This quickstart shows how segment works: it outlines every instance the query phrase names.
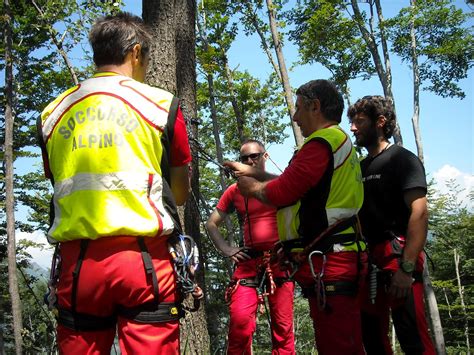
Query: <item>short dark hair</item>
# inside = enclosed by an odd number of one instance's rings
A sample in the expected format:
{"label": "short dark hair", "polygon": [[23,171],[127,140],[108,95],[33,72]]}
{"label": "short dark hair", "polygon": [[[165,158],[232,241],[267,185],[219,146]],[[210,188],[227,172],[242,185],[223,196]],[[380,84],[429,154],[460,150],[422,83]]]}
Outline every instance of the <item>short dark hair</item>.
{"label": "short dark hair", "polygon": [[260,141],[256,139],[247,138],[242,142],[241,147],[246,144],[254,143],[260,146],[265,152],[265,147],[263,143]]}
{"label": "short dark hair", "polygon": [[363,97],[350,106],[347,115],[351,121],[356,115],[362,113],[368,116],[374,124],[380,116],[384,116],[386,119],[386,123],[383,128],[383,134],[386,139],[392,137],[396,124],[396,115],[391,101],[382,96],[376,95],[371,95]]}
{"label": "short dark hair", "polygon": [[327,120],[334,121],[340,123],[344,107],[344,102],[343,97],[336,85],[330,81],[322,79],[310,81],[300,86],[296,92],[296,94],[302,98],[305,105],[309,105],[312,100],[318,99],[321,106],[321,111]]}
{"label": "short dark hair", "polygon": [[113,64],[118,65],[123,64],[127,53],[137,44],[141,44],[141,55],[144,56],[148,54],[151,42],[151,34],[141,18],[127,12],[120,12],[113,15],[109,15],[98,19],[92,27],[89,33],[89,40],[93,50],[93,57],[94,63],[98,66]]}

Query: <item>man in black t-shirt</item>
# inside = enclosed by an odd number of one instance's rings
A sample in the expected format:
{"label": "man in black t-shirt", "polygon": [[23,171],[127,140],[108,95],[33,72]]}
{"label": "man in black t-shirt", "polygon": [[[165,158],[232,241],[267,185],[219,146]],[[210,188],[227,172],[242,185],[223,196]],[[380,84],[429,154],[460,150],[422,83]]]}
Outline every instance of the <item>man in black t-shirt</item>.
{"label": "man in black t-shirt", "polygon": [[377,293],[374,300],[368,291],[363,293],[365,298],[362,304],[362,324],[364,344],[367,354],[393,354],[388,336],[390,310],[399,342],[403,351],[408,354],[436,354],[429,335],[424,310],[423,287],[422,276],[424,257],[423,250],[426,240],[428,215],[426,196],[427,189],[425,173],[421,161],[411,152],[399,146],[390,144],[389,140],[397,122],[391,102],[380,96],[365,96],[349,108],[348,115],[357,145],[367,149],[368,155],[361,163],[364,186],[364,204],[359,214],[363,231],[368,243],[371,260],[377,271]]}

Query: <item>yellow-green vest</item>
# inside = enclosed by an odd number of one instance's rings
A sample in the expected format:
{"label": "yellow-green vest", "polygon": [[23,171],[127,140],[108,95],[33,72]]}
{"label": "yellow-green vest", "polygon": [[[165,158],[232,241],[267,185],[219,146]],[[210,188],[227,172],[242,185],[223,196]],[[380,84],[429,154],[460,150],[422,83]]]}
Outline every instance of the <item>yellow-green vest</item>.
{"label": "yellow-green vest", "polygon": [[41,131],[54,186],[54,220],[47,236],[57,241],[81,239],[92,239],[115,236],[143,236],[152,237],[170,234],[174,228],[174,223],[163,202],[164,181],[161,165],[163,150],[161,138],[167,124],[173,100],[173,94],[136,81],[130,78],[112,73],[98,73],[93,77],[66,91],[46,107],[41,116]]}
{"label": "yellow-green vest", "polygon": [[[315,238],[322,232],[336,223],[352,217],[357,214],[363,204],[363,186],[361,172],[358,158],[349,136],[339,127],[335,125],[314,132],[306,138],[300,150],[310,141],[317,140],[327,145],[331,149],[332,157],[329,164],[332,164],[324,174],[320,182],[306,193],[304,197],[292,205],[280,208],[277,213],[279,239],[283,242],[304,240],[303,246],[307,244]],[[334,245],[333,251],[365,250],[365,245],[362,241],[359,246],[355,243],[347,243]],[[352,226],[336,234],[350,234],[355,232]]]}

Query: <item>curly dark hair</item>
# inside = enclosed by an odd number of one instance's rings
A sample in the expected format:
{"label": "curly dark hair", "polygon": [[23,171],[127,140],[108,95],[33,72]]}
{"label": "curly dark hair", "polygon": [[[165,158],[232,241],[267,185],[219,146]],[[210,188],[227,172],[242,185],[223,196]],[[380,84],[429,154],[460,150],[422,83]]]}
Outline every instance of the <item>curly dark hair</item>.
{"label": "curly dark hair", "polygon": [[119,65],[123,63],[128,52],[137,44],[141,44],[141,55],[144,56],[148,54],[152,38],[149,30],[141,18],[130,13],[124,12],[120,12],[114,15],[109,15],[98,19],[91,28],[89,35],[89,40],[93,50],[93,58],[94,62],[98,67],[112,64]]}
{"label": "curly dark hair", "polygon": [[392,102],[382,96],[374,95],[368,95],[370,96],[365,96],[358,100],[348,108],[347,116],[351,122],[357,114],[362,113],[368,116],[374,124],[380,116],[384,116],[386,119],[386,123],[383,128],[384,137],[388,139],[392,137],[396,124],[396,114],[395,114]]}
{"label": "curly dark hair", "polygon": [[342,95],[336,85],[330,81],[322,79],[310,81],[300,86],[296,92],[296,95],[300,96],[303,100],[304,105],[309,105],[311,101],[317,99],[320,101],[321,111],[327,120],[341,122],[342,113],[344,109],[344,101]]}

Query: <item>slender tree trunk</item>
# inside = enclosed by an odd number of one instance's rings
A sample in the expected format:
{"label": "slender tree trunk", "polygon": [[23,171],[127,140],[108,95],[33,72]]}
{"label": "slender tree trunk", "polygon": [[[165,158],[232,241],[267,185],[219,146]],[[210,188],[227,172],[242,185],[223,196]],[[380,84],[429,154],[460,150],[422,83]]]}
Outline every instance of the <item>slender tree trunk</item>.
{"label": "slender tree trunk", "polygon": [[244,127],[245,121],[244,114],[239,107],[237,98],[235,94],[232,72],[228,64],[227,54],[223,52],[222,56],[224,64],[224,74],[226,78],[228,85],[230,99],[236,119],[237,131],[240,143],[243,143],[246,138],[244,132]]}
{"label": "slender tree trunk", "polygon": [[447,293],[446,294],[446,289],[447,288],[443,287],[443,292],[445,297],[446,303],[448,307],[448,314],[450,319],[452,319],[451,308]]}
{"label": "slender tree trunk", "polygon": [[428,312],[428,316],[431,326],[431,331],[432,329],[434,343],[437,354],[442,355],[446,353],[443,331],[437,303],[433,287],[430,279],[427,261],[425,257],[423,274],[423,278],[425,299],[427,303]]}
{"label": "slender tree trunk", "polygon": [[[223,163],[223,151],[219,135],[220,131],[217,119],[213,80],[212,74],[208,74],[208,82],[210,102],[211,117],[213,128],[213,134],[215,142],[216,148],[216,154],[218,162],[221,164]],[[235,245],[235,240],[233,236],[233,226],[231,221],[227,216],[224,221],[229,234],[228,241],[231,245]],[[224,192],[228,187],[225,179],[224,172],[220,170],[219,178],[220,176],[220,183],[222,192]],[[233,266],[231,261],[227,257],[226,262],[226,266],[230,278],[233,273]]]}
{"label": "slender tree trunk", "polygon": [[66,66],[68,70],[75,85],[78,85],[79,82],[73,66],[68,57],[64,49],[62,44],[62,40],[57,39],[53,29],[44,19],[44,13],[40,6],[34,0],[30,0],[40,16],[40,18],[46,26],[51,39],[54,44],[57,48],[59,53],[63,59]]}
{"label": "slender tree trunk", "polygon": [[265,37],[264,30],[259,23],[259,20],[256,12],[252,5],[252,1],[243,1],[242,4],[244,6],[243,15],[250,19],[254,28],[260,39],[261,44],[264,51],[268,59],[280,81],[281,81],[281,74],[278,66],[274,59],[270,48]]}
{"label": "slender tree trunk", "polygon": [[[159,86],[179,96],[183,114],[188,123],[188,133],[197,140],[196,102],[196,73],[195,40],[196,4],[194,0],[142,0],[143,18],[153,31],[155,40],[152,51],[147,79],[153,85]],[[208,353],[210,348],[205,313],[205,305],[201,304],[200,310],[195,313],[188,314],[181,324],[181,351],[187,354],[201,354]],[[196,150],[192,148],[192,170],[191,187],[193,196],[187,201],[184,211],[185,232],[194,238],[199,247],[201,247],[200,232],[200,217],[197,204],[193,202],[193,197],[199,196],[199,174],[198,155]],[[196,274],[197,281],[202,285],[204,281],[204,273],[201,267]],[[202,266],[203,256],[201,252],[200,259]]]}
{"label": "slender tree trunk", "polygon": [[[381,24],[383,24],[384,20],[381,7],[380,0],[375,0],[375,3],[377,11],[379,27],[382,47],[385,65],[385,74],[387,78],[386,82],[387,90],[386,88],[387,93],[386,95],[392,102],[395,111],[396,111],[396,107],[394,98],[392,90],[392,80],[391,65],[389,53],[386,39],[387,37],[384,28]],[[393,131],[394,142],[402,147],[403,141],[398,121],[397,119],[394,133]]]}
{"label": "slender tree trunk", "polygon": [[469,318],[464,300],[464,287],[462,286],[459,269],[460,256],[457,252],[457,249],[454,249],[454,258],[456,275],[458,287],[458,291],[461,303],[461,305],[464,315],[465,327],[464,332],[466,339],[467,355],[470,355],[469,326],[468,321]]}
{"label": "slender tree trunk", "polygon": [[14,196],[13,163],[14,159],[13,152],[13,138],[14,120],[12,103],[13,101],[13,68],[12,45],[12,32],[13,20],[9,0],[4,0],[5,20],[4,42],[5,46],[5,97],[6,101],[5,108],[5,140],[4,144],[5,184],[6,227],[7,237],[8,272],[9,290],[12,308],[13,326],[16,350],[17,355],[22,354],[23,345],[21,332],[23,327],[22,322],[22,314],[17,275],[15,233]]}
{"label": "slender tree trunk", "polygon": [[273,40],[274,47],[276,52],[279,68],[281,80],[283,87],[290,118],[290,121],[292,128],[296,145],[299,147],[303,144],[304,139],[298,126],[293,120],[293,117],[295,112],[295,108],[293,100],[293,95],[289,79],[281,43],[277,25],[275,8],[272,0],[266,0],[269,22]]}
{"label": "slender tree trunk", "polygon": [[[386,98],[391,101],[395,111],[395,103],[392,88],[392,80],[389,55],[386,43],[386,37],[384,32],[380,25],[383,20],[382,12],[380,4],[380,0],[375,0],[378,16],[380,33],[382,44],[382,48],[384,56],[384,60],[383,62],[378,50],[377,42],[373,28],[373,24],[370,33],[365,26],[364,20],[356,0],[351,0],[351,4],[354,12],[354,19],[370,52],[380,81]],[[394,142],[399,145],[403,145],[403,142],[399,126],[397,121],[395,130],[393,134]],[[373,16],[371,16],[371,21],[373,21]],[[372,4],[370,4],[371,8],[372,13]],[[384,61],[386,66],[384,68]]]}
{"label": "slender tree trunk", "polygon": [[415,0],[411,0],[411,12],[412,10],[410,25],[411,47],[412,64],[413,78],[413,88],[414,92],[413,103],[414,110],[413,112],[412,121],[415,138],[417,149],[418,156],[420,160],[424,163],[424,159],[423,148],[420,129],[419,124],[419,114],[420,106],[419,101],[420,79],[419,67],[418,63],[417,50],[417,45],[415,33],[415,24],[416,2]]}

